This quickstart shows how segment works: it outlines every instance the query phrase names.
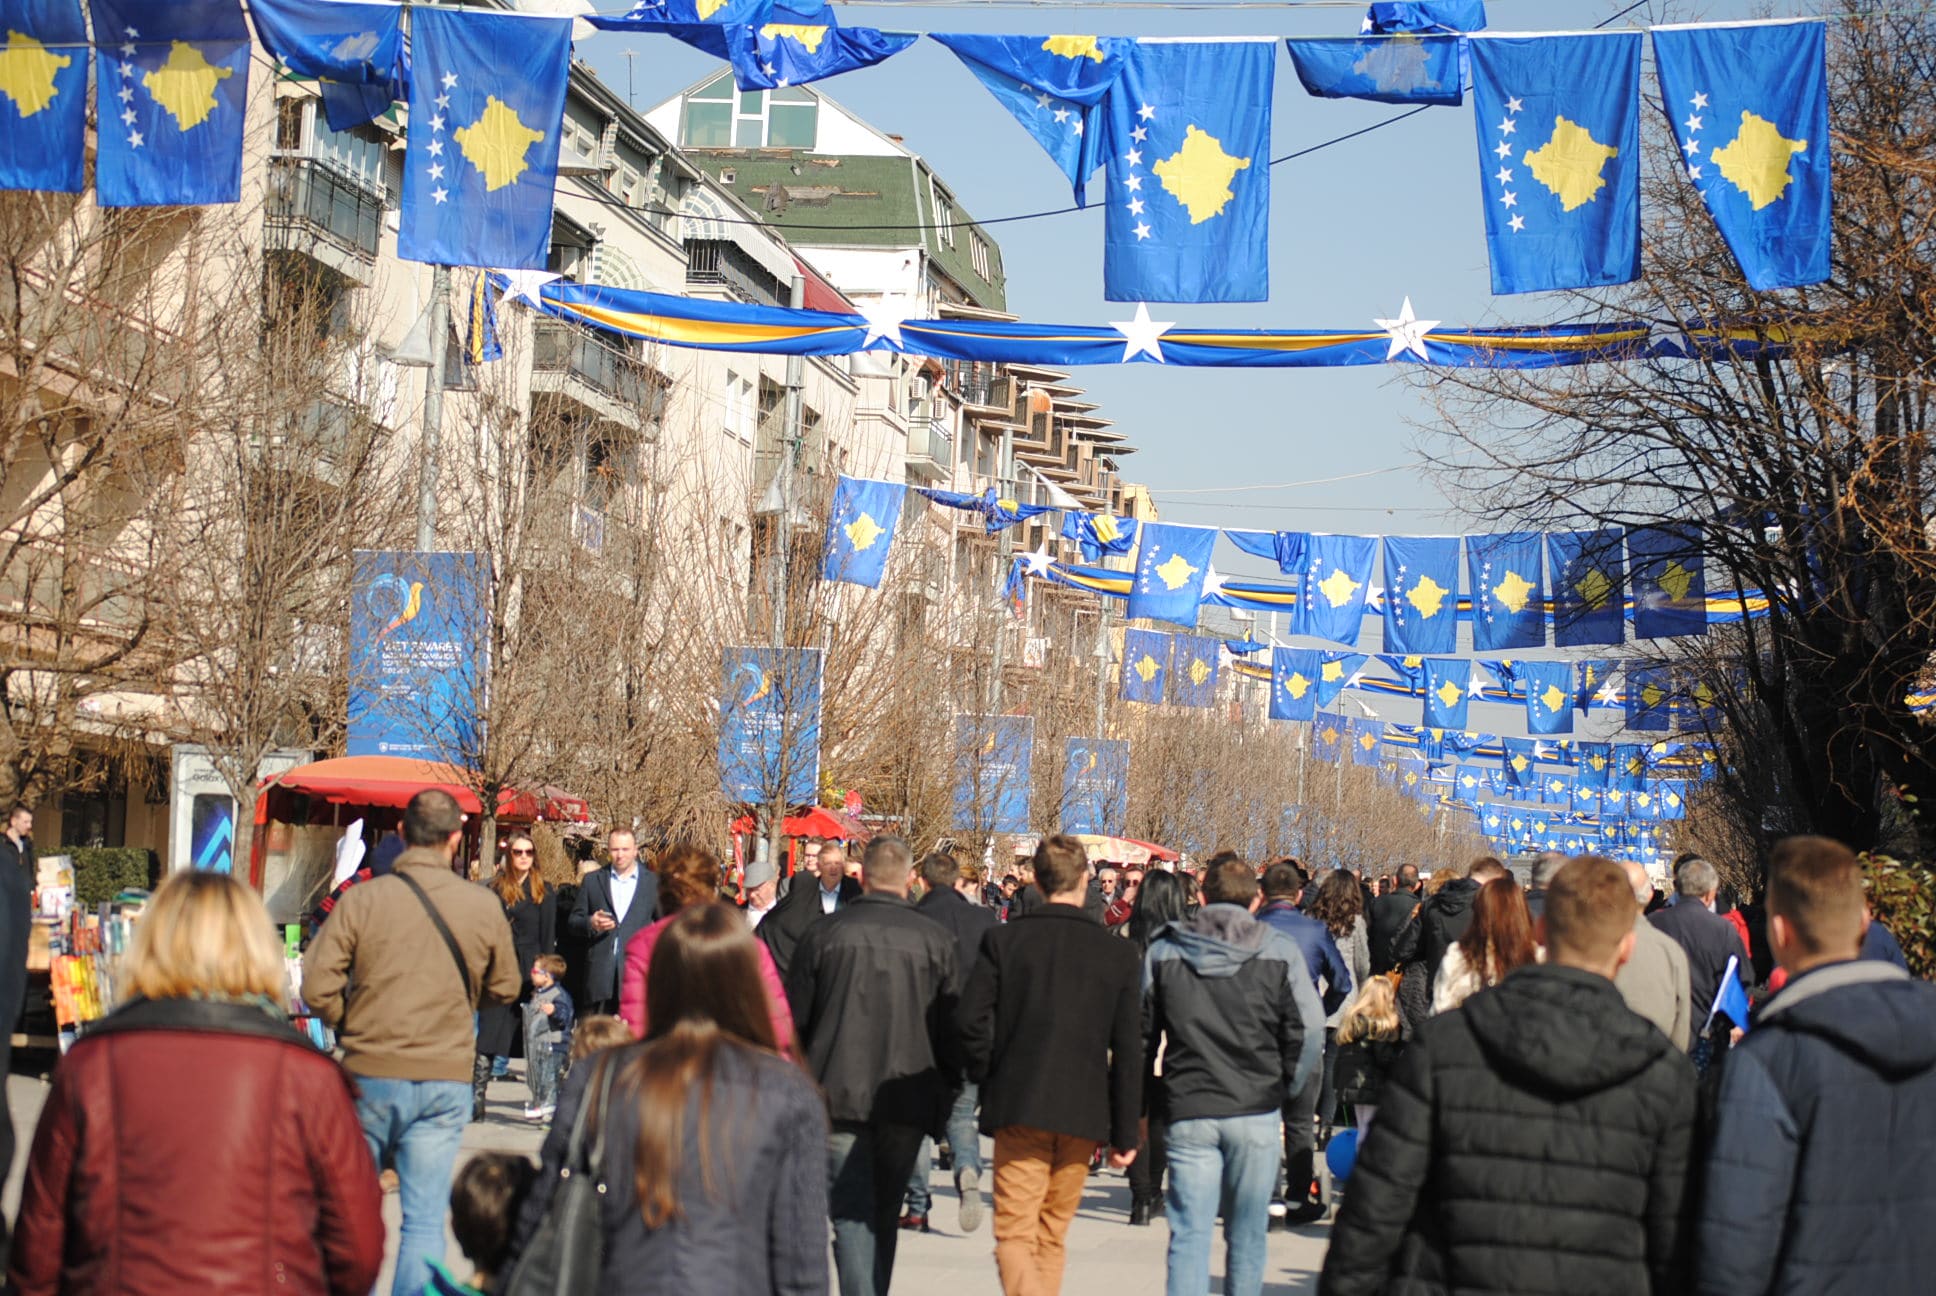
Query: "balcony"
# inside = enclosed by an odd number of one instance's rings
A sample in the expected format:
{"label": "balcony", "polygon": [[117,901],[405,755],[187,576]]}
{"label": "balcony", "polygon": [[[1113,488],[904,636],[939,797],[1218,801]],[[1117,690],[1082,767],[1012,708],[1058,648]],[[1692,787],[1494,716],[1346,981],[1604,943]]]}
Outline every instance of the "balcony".
{"label": "balcony", "polygon": [[952,475],[954,462],[954,446],[945,422],[932,416],[910,416],[908,432],[907,468],[930,481],[944,481]]}
{"label": "balcony", "polygon": [[686,280],[689,285],[722,288],[739,301],[781,307],[787,303],[788,286],[780,284],[774,276],[736,245],[718,240],[691,240],[685,244],[688,260]]}
{"label": "balcony", "polygon": [[272,156],[265,202],[265,235],[269,250],[302,253],[367,287],[372,281],[381,238],[383,196],[367,184],[316,159],[298,156]]}
{"label": "balcony", "polygon": [[568,324],[540,320],[534,327],[532,391],[577,408],[567,412],[599,422],[615,424],[649,441],[656,441],[666,392],[658,376],[634,356],[587,331]]}
{"label": "balcony", "polygon": [[951,373],[951,384],[965,406],[1005,414],[1013,410],[1014,380],[1006,372],[996,372],[991,364],[964,364],[956,361],[956,367]]}

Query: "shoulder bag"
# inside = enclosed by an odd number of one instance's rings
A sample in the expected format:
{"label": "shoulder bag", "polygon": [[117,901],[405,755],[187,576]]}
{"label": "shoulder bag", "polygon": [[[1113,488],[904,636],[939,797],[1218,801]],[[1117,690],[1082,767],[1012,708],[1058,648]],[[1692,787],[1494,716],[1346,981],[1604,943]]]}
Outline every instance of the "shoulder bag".
{"label": "shoulder bag", "polygon": [[600,1057],[599,1069],[585,1089],[585,1099],[574,1119],[554,1193],[527,1246],[500,1288],[500,1296],[596,1296],[606,1242],[600,1212],[608,1188],[601,1176],[605,1145],[604,1118],[617,1065],[612,1049]]}

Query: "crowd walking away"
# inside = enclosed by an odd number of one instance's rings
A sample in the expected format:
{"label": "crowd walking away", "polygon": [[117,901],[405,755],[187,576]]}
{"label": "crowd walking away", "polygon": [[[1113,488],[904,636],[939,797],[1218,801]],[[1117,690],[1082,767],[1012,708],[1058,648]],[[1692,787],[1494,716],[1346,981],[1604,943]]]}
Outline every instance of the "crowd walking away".
{"label": "crowd walking away", "polygon": [[[388,1259],[391,1296],[677,1293],[874,1296],[929,1287],[933,1251],[957,1247],[957,1273],[983,1265],[1007,1296],[1047,1296],[1083,1282],[1078,1230],[1162,1227],[1165,1296],[1258,1296],[1318,1253],[1323,1296],[1498,1293],[1911,1296],[1936,1268],[1936,997],[1871,907],[1864,861],[1831,839],[1792,836],[1771,848],[1743,905],[1711,862],[1686,854],[1666,876],[1597,856],[1400,862],[1379,875],[1229,854],[1159,867],[1095,861],[1078,838],[1042,837],[1009,876],[943,849],[918,859],[902,837],[804,842],[735,870],[700,843],[659,842],[647,860],[633,830],[609,831],[603,861],[546,873],[534,837],[514,832],[494,877],[477,885],[455,867],[465,819],[452,795],[431,789],[404,808],[396,851],[330,890],[293,985],[263,902],[246,883],[212,872],[171,875],[148,902],[118,979],[124,998],[58,1062],[29,1147],[6,1279],[21,1296],[162,1291],[372,1293]],[[896,1273],[901,1247],[936,1230],[936,1163],[951,1173],[954,1236],[922,1242],[923,1279]],[[478,1120],[531,1129],[535,1161],[498,1136],[466,1144]],[[334,1033],[330,1052],[290,1024],[291,994]],[[494,1103],[522,1059],[525,1102]],[[391,1175],[399,1225],[388,1234],[382,1202]]]}

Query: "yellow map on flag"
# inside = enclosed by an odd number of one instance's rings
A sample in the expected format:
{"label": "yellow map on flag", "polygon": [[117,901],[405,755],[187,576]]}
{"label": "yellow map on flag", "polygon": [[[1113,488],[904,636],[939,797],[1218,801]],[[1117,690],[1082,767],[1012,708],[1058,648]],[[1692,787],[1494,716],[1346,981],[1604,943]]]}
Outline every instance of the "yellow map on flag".
{"label": "yellow map on flag", "polygon": [[179,129],[186,131],[203,123],[219,107],[214,93],[219,83],[233,76],[233,69],[209,63],[200,49],[183,41],[173,41],[167,61],[162,66],[145,74],[143,84],[155,101],[174,118]]}
{"label": "yellow map on flag", "polygon": [[33,116],[47,106],[57,95],[55,75],[73,64],[72,56],[49,53],[42,44],[31,36],[15,31],[8,31],[6,48],[0,50],[0,93],[12,101],[23,118]]}
{"label": "yellow map on flag", "polygon": [[1194,125],[1187,127],[1184,146],[1171,157],[1157,161],[1151,168],[1166,190],[1188,209],[1193,226],[1221,214],[1234,195],[1230,185],[1237,172],[1249,168],[1251,159],[1231,157],[1223,151],[1220,141]]}

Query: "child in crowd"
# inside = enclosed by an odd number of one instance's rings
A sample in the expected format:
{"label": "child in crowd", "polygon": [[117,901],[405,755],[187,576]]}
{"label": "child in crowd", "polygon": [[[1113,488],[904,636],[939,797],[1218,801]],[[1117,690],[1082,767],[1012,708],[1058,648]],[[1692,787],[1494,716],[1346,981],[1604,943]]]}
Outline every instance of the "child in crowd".
{"label": "child in crowd", "polygon": [[523,1007],[528,1084],[533,1100],[524,1113],[528,1120],[547,1121],[555,1111],[558,1080],[571,1043],[574,1002],[559,982],[566,970],[565,959],[548,953],[535,959],[531,970],[532,994]]}
{"label": "child in crowd", "polygon": [[1386,1077],[1392,1072],[1404,1047],[1404,1021],[1398,1010],[1392,977],[1382,975],[1369,978],[1350,1006],[1341,1015],[1336,1030],[1338,1049],[1335,1065],[1335,1084],[1341,1098],[1351,1104],[1360,1144],[1366,1136]]}
{"label": "child in crowd", "polygon": [[487,1296],[496,1290],[518,1214],[538,1170],[526,1156],[500,1152],[481,1152],[464,1164],[454,1180],[451,1195],[451,1231],[475,1272],[468,1284],[460,1284],[440,1265],[433,1263],[432,1278],[424,1290],[424,1296]]}
{"label": "child in crowd", "polygon": [[633,1043],[636,1039],[623,1020],[614,1015],[599,1014],[588,1017],[578,1023],[573,1033],[569,1054],[570,1063],[574,1066],[585,1059],[605,1049]]}

